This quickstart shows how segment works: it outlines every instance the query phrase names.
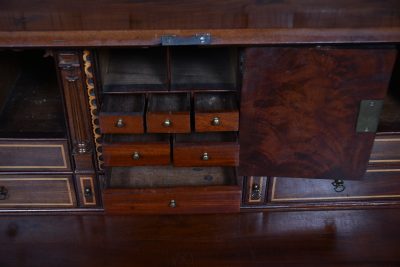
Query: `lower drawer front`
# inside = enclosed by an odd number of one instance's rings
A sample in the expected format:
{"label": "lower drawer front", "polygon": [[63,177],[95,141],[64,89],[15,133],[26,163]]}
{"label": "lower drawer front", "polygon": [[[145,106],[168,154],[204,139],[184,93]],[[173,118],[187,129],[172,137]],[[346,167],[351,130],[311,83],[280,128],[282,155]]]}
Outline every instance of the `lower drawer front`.
{"label": "lower drawer front", "polygon": [[344,181],[343,187],[337,187],[335,192],[334,180],[313,179],[291,178],[272,178],[271,184],[270,201],[273,202],[309,202],[334,201],[371,200],[400,199],[400,172],[382,171],[373,171],[369,170],[363,179],[358,181]]}
{"label": "lower drawer front", "polygon": [[188,213],[192,214],[201,213],[226,213],[239,212],[241,197],[241,192],[239,186],[212,186],[210,187],[195,187],[144,189],[108,189],[103,193],[105,210],[107,213],[122,214],[171,214]]}
{"label": "lower drawer front", "polygon": [[0,171],[65,171],[70,169],[67,140],[62,140],[47,141],[35,140],[29,141],[23,140],[0,140]]}
{"label": "lower drawer front", "polygon": [[14,176],[0,175],[0,209],[21,208],[71,208],[76,206],[76,202],[72,180],[72,176],[50,175],[45,176],[45,175]]}

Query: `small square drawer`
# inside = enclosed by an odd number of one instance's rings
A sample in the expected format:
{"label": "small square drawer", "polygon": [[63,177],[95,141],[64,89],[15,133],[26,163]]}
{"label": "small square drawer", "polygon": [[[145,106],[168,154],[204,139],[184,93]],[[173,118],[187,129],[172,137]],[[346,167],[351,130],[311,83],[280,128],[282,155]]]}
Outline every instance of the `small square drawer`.
{"label": "small square drawer", "polygon": [[196,133],[192,134],[176,134],[174,138],[173,151],[173,161],[174,165],[179,167],[188,166],[237,166],[239,162],[238,154],[239,152],[239,146],[236,133],[232,132],[221,133],[215,132],[217,133],[206,133],[200,134]]}
{"label": "small square drawer", "polygon": [[232,92],[215,92],[211,93],[196,93],[194,96],[195,124],[195,131],[198,132],[233,131],[238,131],[239,127],[239,115],[236,94]]}
{"label": "small square drawer", "polygon": [[71,176],[67,175],[4,175],[0,175],[0,209],[7,209],[42,208],[71,208],[76,206],[76,202],[73,184]]}
{"label": "small square drawer", "polygon": [[166,134],[149,134],[145,135],[105,135],[104,138],[103,148],[104,166],[132,166],[155,165],[166,165],[170,164],[170,137]]}
{"label": "small square drawer", "polygon": [[127,133],[144,133],[144,121],[145,95],[141,94],[112,94],[110,95],[105,95],[102,107],[99,116],[99,125],[102,133]]}
{"label": "small square drawer", "polygon": [[15,139],[0,139],[0,172],[3,171],[65,171],[70,170],[70,162],[68,145],[67,140],[37,140]]}
{"label": "small square drawer", "polygon": [[238,212],[240,207],[241,195],[241,190],[237,183],[235,170],[232,168],[213,167],[209,168],[175,168],[169,166],[167,167],[156,167],[112,168],[108,176],[107,183],[107,188],[103,192],[103,200],[106,213],[117,214],[160,214],[199,213],[225,213]]}
{"label": "small square drawer", "polygon": [[159,93],[157,94],[150,94],[149,96],[147,114],[147,132],[152,133],[187,133],[191,131],[190,122],[190,95],[187,93]]}

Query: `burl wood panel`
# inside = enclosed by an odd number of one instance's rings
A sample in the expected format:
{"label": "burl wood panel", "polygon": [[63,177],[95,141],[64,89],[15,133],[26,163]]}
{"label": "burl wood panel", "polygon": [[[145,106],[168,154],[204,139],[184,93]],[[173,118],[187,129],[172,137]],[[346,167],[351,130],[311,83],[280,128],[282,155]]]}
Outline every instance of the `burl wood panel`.
{"label": "burl wood panel", "polygon": [[358,179],[362,177],[366,169],[375,133],[356,133],[355,129],[360,101],[364,99],[384,99],[396,55],[396,49],[388,49],[309,47],[270,47],[268,48],[249,48],[245,50],[244,72],[241,105],[240,130],[240,158],[239,175],[297,177],[339,179]]}
{"label": "burl wood panel", "polygon": [[[211,186],[207,187],[188,187],[168,188],[146,189],[106,189],[103,194],[104,204],[106,213],[113,214],[171,214],[188,213],[192,214],[201,213],[226,213],[239,212],[241,197],[241,191],[239,186]],[[171,207],[171,201],[174,200],[176,207]]]}

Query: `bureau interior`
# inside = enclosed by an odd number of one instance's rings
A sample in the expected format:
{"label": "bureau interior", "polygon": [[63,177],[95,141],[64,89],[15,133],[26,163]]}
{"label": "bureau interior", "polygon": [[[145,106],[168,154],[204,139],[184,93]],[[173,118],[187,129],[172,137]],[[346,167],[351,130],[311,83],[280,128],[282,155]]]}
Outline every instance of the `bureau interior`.
{"label": "bureau interior", "polygon": [[55,65],[52,57],[45,57],[45,50],[30,50],[20,51],[0,50],[0,137],[5,138],[29,138],[42,137],[51,138],[62,138],[66,137],[66,127],[60,88],[58,87],[56,71]]}

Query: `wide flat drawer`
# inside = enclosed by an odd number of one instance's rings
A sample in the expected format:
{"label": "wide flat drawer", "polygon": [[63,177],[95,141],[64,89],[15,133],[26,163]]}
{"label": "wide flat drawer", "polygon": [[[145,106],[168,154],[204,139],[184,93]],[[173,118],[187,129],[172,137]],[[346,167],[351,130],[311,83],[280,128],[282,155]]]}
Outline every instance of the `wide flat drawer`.
{"label": "wide flat drawer", "polygon": [[21,208],[71,208],[76,206],[76,200],[71,176],[55,175],[0,175],[0,209]]}
{"label": "wide flat drawer", "polygon": [[400,170],[389,170],[369,169],[363,179],[358,181],[343,181],[343,186],[335,184],[334,180],[316,179],[288,178],[272,178],[270,186],[270,195],[269,200],[272,202],[303,202],[340,201],[365,200],[400,199],[400,185],[399,181],[400,175]]}
{"label": "wide flat drawer", "polygon": [[177,135],[175,137],[173,148],[173,164],[178,167],[189,166],[237,166],[239,161],[238,157],[239,153],[239,145],[237,141],[237,135],[234,133],[209,133],[205,134]]}
{"label": "wide flat drawer", "polygon": [[169,135],[153,135],[106,135],[104,139],[103,150],[104,166],[134,166],[157,165],[168,165],[170,162],[170,150]]}
{"label": "wide flat drawer", "polygon": [[197,168],[184,168],[162,167],[142,168],[113,168],[108,187],[103,193],[103,200],[106,213],[121,214],[155,214],[204,213],[225,213],[238,212],[240,208],[241,194],[241,190],[236,181],[234,171],[221,168],[209,168],[205,169]]}
{"label": "wide flat drawer", "polygon": [[65,140],[45,140],[47,141],[39,140],[22,140],[11,139],[7,140],[0,140],[0,171],[63,171],[70,170],[70,162],[67,141]]}

